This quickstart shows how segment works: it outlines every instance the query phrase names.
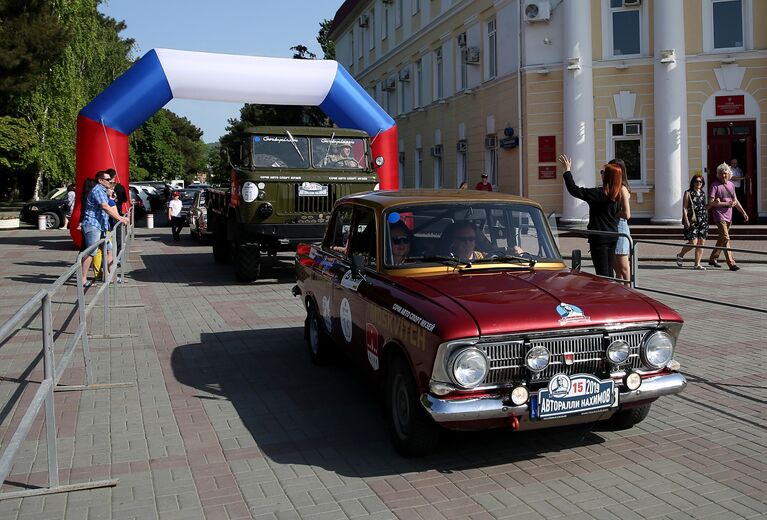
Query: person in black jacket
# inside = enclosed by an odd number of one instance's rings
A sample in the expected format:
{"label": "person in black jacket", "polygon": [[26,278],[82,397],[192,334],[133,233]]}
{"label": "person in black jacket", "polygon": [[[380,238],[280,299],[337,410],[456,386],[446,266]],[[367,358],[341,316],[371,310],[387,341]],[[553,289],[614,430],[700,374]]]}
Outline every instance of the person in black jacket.
{"label": "person in black jacket", "polygon": [[[602,173],[602,187],[596,188],[588,188],[577,186],[574,181],[570,172],[571,160],[568,156],[563,154],[558,158],[565,169],[563,176],[567,190],[573,196],[585,201],[589,207],[589,221],[586,229],[591,230],[617,233],[619,213],[619,205],[622,182],[622,173],[619,166],[609,164],[604,166]],[[617,236],[595,235],[589,235],[588,239],[593,263],[597,275],[613,277],[614,254]]]}

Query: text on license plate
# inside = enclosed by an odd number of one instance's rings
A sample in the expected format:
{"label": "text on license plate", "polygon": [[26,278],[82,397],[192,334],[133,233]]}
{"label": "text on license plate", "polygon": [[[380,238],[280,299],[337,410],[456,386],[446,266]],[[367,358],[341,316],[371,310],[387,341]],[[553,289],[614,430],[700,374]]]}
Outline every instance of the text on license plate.
{"label": "text on license plate", "polygon": [[611,379],[601,380],[590,374],[578,374],[571,376],[564,374],[556,374],[550,380],[547,388],[542,389],[538,392],[537,401],[531,409],[534,418],[543,419],[547,418],[581,414],[610,408],[618,405],[618,395],[614,383]]}

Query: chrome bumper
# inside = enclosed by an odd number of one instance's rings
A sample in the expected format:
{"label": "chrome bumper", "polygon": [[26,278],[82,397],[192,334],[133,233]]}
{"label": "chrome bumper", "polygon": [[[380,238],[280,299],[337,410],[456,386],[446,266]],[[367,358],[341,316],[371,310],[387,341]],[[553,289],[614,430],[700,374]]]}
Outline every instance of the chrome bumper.
{"label": "chrome bumper", "polygon": [[[502,419],[514,416],[518,417],[529,416],[529,408],[527,404],[516,406],[504,404],[503,400],[498,398],[479,398],[460,400],[443,400],[428,394],[423,394],[420,401],[434,421],[439,423],[450,422],[476,421],[491,419]],[[663,396],[682,392],[688,383],[680,373],[674,373],[643,379],[639,389],[633,391],[619,392],[619,407],[612,411],[619,410],[622,405],[629,403],[650,400]]]}

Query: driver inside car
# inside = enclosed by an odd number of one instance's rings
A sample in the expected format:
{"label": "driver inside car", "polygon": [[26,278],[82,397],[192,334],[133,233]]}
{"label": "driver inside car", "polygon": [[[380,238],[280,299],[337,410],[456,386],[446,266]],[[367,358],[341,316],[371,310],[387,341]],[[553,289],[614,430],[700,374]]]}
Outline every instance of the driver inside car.
{"label": "driver inside car", "polygon": [[482,252],[475,250],[476,236],[476,230],[473,224],[469,221],[460,221],[455,223],[446,230],[448,236],[447,240],[449,243],[449,254],[457,258],[462,262],[466,262],[483,259],[485,256]]}
{"label": "driver inside car", "polygon": [[348,168],[359,168],[360,166],[358,162],[351,154],[351,145],[347,143],[342,143],[338,149],[337,154],[331,155],[326,158],[323,165],[326,166],[340,166]]}

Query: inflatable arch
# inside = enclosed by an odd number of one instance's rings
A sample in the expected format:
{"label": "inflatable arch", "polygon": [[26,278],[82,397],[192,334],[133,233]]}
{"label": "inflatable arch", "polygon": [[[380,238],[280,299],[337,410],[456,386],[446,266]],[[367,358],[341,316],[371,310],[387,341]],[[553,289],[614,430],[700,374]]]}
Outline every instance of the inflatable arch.
{"label": "inflatable arch", "polygon": [[77,121],[76,164],[76,185],[77,199],[70,225],[70,234],[79,247],[82,238],[76,230],[80,212],[80,195],[84,181],[100,170],[114,167],[119,182],[129,188],[128,136],[137,128],[173,98],[264,104],[318,106],[337,126],[364,130],[371,136],[373,157],[383,156],[384,164],[378,168],[381,189],[396,189],[398,185],[397,158],[397,129],[394,121],[362,88],[339,63],[329,60],[304,60],[216,54],[165,49],[152,49],[79,112]]}

